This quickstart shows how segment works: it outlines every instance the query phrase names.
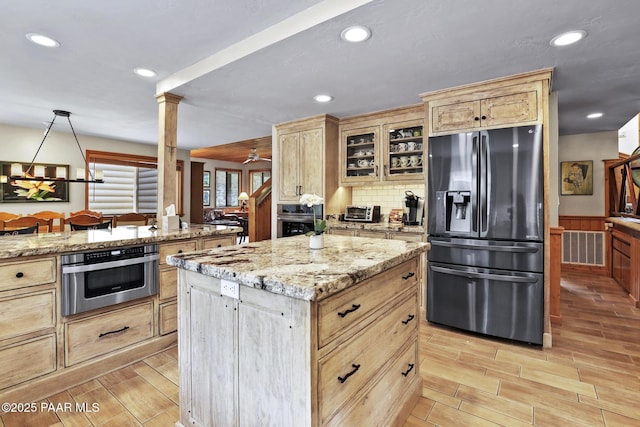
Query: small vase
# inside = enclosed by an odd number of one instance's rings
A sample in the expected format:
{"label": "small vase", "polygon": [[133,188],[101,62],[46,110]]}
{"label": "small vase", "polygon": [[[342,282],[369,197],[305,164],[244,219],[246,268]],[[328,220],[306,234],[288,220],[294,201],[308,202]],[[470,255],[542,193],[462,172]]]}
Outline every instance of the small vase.
{"label": "small vase", "polygon": [[312,236],[311,234],[309,241],[309,245],[310,249],[320,249],[324,248],[324,234],[313,234]]}

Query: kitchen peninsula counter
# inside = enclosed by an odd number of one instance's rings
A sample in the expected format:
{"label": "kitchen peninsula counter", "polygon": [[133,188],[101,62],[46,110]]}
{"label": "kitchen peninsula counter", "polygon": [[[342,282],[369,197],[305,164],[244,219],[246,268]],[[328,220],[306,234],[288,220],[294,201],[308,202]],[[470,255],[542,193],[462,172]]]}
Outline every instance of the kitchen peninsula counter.
{"label": "kitchen peninsula counter", "polygon": [[191,239],[212,236],[223,236],[237,233],[243,229],[239,227],[218,226],[210,225],[192,225],[189,229],[172,231],[150,230],[150,226],[123,226],[105,230],[70,231],[45,233],[34,235],[19,235],[0,238],[0,259],[6,259],[29,256],[57,254],[68,252],[82,251],[150,243],[158,243],[176,240]]}
{"label": "kitchen peninsula counter", "polygon": [[308,236],[298,236],[166,257],[168,263],[179,268],[179,287],[180,417],[179,425],[302,426],[403,425],[421,393],[422,383],[419,373],[418,336],[420,267],[429,243],[326,235],[324,249],[309,249]]}

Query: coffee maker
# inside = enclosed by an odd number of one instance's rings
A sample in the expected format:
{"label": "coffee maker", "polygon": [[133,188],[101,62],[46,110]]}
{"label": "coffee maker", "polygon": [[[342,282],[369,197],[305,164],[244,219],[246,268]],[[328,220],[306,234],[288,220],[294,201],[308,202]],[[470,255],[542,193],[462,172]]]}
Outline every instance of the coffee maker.
{"label": "coffee maker", "polygon": [[422,223],[424,212],[424,198],[417,197],[411,190],[405,191],[405,195],[403,213],[403,225],[422,225]]}

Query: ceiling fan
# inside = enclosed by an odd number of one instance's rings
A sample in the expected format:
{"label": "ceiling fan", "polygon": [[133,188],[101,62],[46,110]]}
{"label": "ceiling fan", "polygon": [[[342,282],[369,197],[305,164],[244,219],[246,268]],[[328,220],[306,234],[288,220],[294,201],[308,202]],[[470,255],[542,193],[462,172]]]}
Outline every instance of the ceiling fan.
{"label": "ceiling fan", "polygon": [[272,160],[268,158],[264,158],[260,157],[257,153],[256,148],[251,148],[251,152],[249,153],[248,158],[242,164],[246,164],[250,162],[261,161],[266,161],[271,162]]}

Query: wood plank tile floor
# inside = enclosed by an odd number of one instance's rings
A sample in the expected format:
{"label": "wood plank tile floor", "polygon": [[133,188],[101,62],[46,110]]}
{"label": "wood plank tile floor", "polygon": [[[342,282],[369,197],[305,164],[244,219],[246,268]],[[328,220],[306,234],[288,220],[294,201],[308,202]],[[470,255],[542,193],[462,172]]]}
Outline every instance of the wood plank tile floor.
{"label": "wood plank tile floor", "polygon": [[[563,274],[561,295],[563,326],[553,327],[553,349],[544,349],[465,333],[423,322],[421,326],[421,375],[424,379],[423,396],[406,422],[405,427],[430,426],[587,426],[626,427],[640,425],[640,309],[636,309],[625,292],[609,278],[578,274]],[[178,378],[177,351],[175,347],[137,363],[70,389],[37,403],[38,408],[52,408],[31,414],[5,414],[0,417],[2,427],[83,426],[114,426],[172,427],[178,418]],[[99,411],[64,411],[64,403],[74,403],[99,404]]]}

